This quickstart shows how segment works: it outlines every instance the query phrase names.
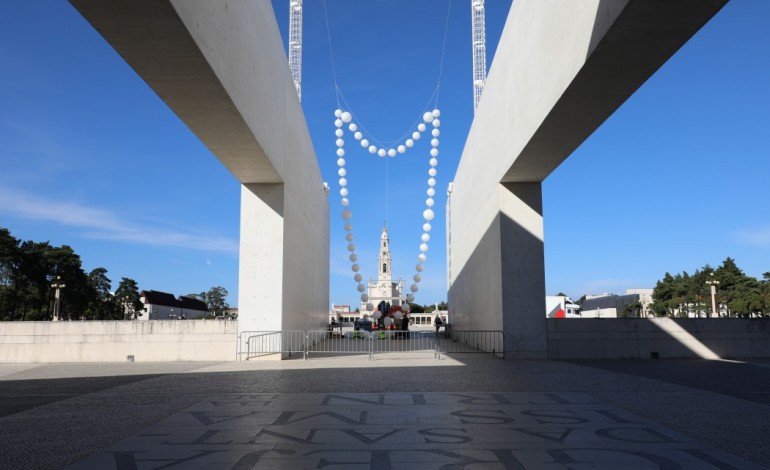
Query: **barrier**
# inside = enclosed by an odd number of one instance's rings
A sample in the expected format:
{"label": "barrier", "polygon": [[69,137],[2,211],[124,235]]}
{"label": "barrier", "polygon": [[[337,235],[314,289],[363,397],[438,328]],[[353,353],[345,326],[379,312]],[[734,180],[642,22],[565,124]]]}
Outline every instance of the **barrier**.
{"label": "barrier", "polygon": [[452,331],[445,337],[436,337],[434,332],[417,330],[405,331],[401,330],[333,332],[328,330],[317,330],[303,331],[254,331],[242,332],[239,338],[239,359],[245,354],[245,359],[275,354],[289,354],[302,353],[305,360],[312,354],[367,354],[372,361],[375,354],[399,352],[403,353],[422,352],[433,352],[435,359],[440,359],[441,354],[462,353],[483,353],[505,358],[503,331]]}
{"label": "barrier", "polygon": [[[245,348],[246,360],[251,358],[275,354],[288,354],[290,358],[292,354],[301,353],[306,360],[307,356],[307,336],[306,332],[298,330],[285,330],[287,331],[242,332],[239,336],[239,348],[244,337],[245,339]],[[242,351],[238,352],[239,359],[241,356]]]}

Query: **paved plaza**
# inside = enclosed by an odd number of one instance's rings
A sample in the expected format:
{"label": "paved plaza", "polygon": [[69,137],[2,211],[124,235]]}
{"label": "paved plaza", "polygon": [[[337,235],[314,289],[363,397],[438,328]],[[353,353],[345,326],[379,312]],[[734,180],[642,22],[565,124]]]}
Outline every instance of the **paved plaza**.
{"label": "paved plaza", "polygon": [[770,468],[770,363],[685,360],[564,362],[550,361],[506,361],[489,356],[457,355],[434,360],[432,354],[379,354],[374,362],[363,356],[214,363],[148,363],[0,365],[0,468],[145,469],[258,469],[265,468],[390,469],[594,469],[598,468],[679,469],[737,469]]}

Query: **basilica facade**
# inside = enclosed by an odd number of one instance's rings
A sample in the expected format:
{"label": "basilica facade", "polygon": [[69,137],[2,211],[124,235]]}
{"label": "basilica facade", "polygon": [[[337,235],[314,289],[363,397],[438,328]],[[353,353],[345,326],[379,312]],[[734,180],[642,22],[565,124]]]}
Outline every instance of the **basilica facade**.
{"label": "basilica facade", "polygon": [[[376,280],[371,278],[368,280],[368,291],[369,298],[368,303],[374,304],[374,310],[383,301],[387,302],[392,306],[401,306],[403,300],[401,294],[403,290],[403,281],[401,278],[394,280],[392,276],[392,265],[387,227],[383,227],[380,241],[378,263],[378,275]],[[366,304],[362,302],[360,312],[367,313]]]}

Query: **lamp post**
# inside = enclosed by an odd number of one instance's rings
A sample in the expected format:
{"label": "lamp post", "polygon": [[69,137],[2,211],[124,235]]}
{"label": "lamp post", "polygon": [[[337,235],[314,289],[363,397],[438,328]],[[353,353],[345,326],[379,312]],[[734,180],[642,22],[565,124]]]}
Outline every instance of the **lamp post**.
{"label": "lamp post", "polygon": [[714,278],[714,274],[713,272],[710,274],[711,278],[704,283],[710,286],[711,292],[712,310],[712,314],[719,318],[719,313],[716,308],[716,287],[720,282]]}
{"label": "lamp post", "polygon": [[51,287],[55,289],[55,297],[54,312],[52,321],[56,321],[60,320],[60,302],[61,298],[60,293],[61,289],[65,288],[66,286],[61,280],[61,276],[56,276],[55,282],[51,284]]}

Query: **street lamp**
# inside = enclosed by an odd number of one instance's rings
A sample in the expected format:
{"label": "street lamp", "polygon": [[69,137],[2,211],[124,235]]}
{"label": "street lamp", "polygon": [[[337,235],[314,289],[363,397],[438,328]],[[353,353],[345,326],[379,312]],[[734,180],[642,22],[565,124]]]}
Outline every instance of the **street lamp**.
{"label": "street lamp", "polygon": [[60,320],[60,298],[61,300],[60,293],[61,289],[65,288],[66,286],[61,280],[61,276],[56,276],[55,282],[51,284],[51,287],[55,289],[55,299],[53,320],[51,321],[56,321]]}
{"label": "street lamp", "polygon": [[704,283],[710,286],[711,291],[712,309],[712,314],[719,318],[719,313],[716,309],[716,286],[718,286],[720,282],[714,278],[714,272],[710,273],[711,278]]}

